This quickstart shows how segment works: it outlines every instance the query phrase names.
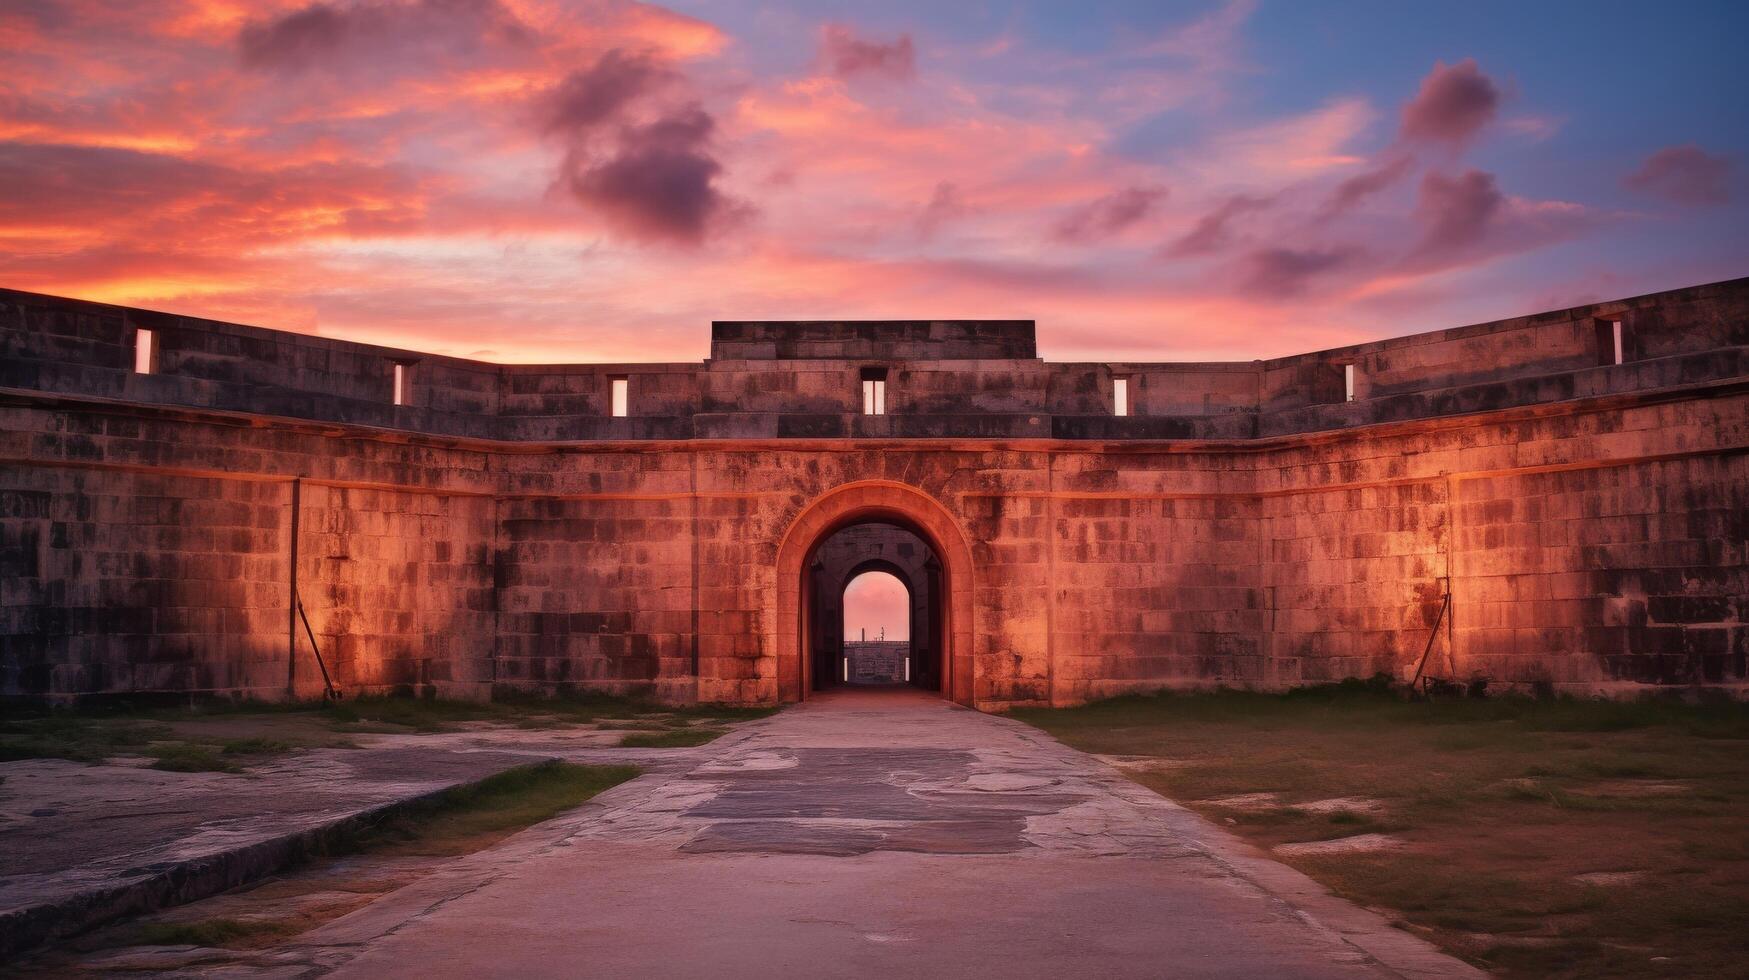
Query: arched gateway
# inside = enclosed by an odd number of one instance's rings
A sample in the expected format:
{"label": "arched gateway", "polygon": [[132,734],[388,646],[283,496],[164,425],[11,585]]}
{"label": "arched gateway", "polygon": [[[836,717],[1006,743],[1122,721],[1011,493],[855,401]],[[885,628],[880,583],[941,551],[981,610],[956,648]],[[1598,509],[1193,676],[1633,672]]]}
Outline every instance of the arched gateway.
{"label": "arched gateway", "polygon": [[792,521],[780,544],[776,563],[778,599],[777,640],[777,673],[780,700],[800,701],[817,687],[810,638],[816,633],[811,619],[819,597],[808,566],[819,548],[839,530],[875,521],[907,529],[925,541],[939,562],[939,619],[930,625],[932,647],[940,652],[939,691],[958,703],[971,705],[974,692],[972,641],[974,633],[972,593],[975,571],[966,536],[941,504],[915,487],[888,481],[865,481],[838,486],[815,499]]}

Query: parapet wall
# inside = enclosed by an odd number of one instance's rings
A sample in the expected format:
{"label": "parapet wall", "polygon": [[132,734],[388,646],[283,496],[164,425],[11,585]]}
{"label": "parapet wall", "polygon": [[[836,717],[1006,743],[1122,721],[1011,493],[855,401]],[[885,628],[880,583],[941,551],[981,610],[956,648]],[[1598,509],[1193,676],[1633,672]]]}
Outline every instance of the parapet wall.
{"label": "parapet wall", "polygon": [[[771,438],[1243,439],[1443,416],[1743,375],[1749,279],[1728,282],[1291,357],[1237,363],[1051,363],[1036,359],[1031,321],[895,321],[836,323],[715,323],[712,360],[689,364],[498,365],[0,289],[0,387],[374,426],[430,434],[521,441]],[[863,415],[861,380],[868,369],[885,372],[885,415]],[[158,366],[150,375],[134,372],[136,336],[141,328],[153,331]],[[1601,324],[1623,325],[1626,364],[1611,364]],[[618,377],[630,385],[626,418],[611,415],[611,384]],[[392,404],[396,364],[409,368],[407,405]],[[1114,379],[1127,381],[1129,414],[1114,416]],[[1346,398],[1343,366],[1354,366],[1354,398]]]}
{"label": "parapet wall", "polygon": [[[211,330],[112,307],[6,294],[0,344],[0,694],[33,698],[177,691],[313,697],[322,682],[290,601],[295,586],[335,680],[346,692],[412,690],[482,698],[497,689],[650,691],[666,699],[767,703],[778,699],[779,545],[810,503],[847,484],[906,486],[940,503],[972,552],[972,574],[951,584],[971,593],[972,704],[1063,704],[1127,690],[1223,684],[1268,688],[1384,672],[1433,676],[1613,693],[1698,684],[1742,692],[1749,646],[1749,284],[1741,281],[1350,349],[1374,386],[1354,402],[1292,406],[1256,365],[1054,365],[1034,360],[907,364],[918,403],[958,412],[994,434],[910,437],[854,430],[861,416],[824,410],[777,415],[803,432],[765,434],[742,414],[601,418],[592,372],[420,360],[427,403],[411,408],[344,394],[347,382],[379,384],[381,349],[240,327]],[[613,366],[607,373],[645,372],[670,405],[728,408],[753,390],[820,399],[864,364],[773,358],[763,363]],[[1004,411],[1032,397],[1053,400],[1084,433],[1016,438],[1031,416]],[[1190,410],[1124,420],[1093,414],[1103,370],[1130,378],[1137,411]],[[1594,319],[1619,314],[1631,322],[1637,360],[1597,366]],[[1256,429],[1215,438],[1144,438],[1097,426],[1166,427],[1186,419]],[[158,374],[132,374],[129,323],[164,333]],[[1521,357],[1481,380],[1478,366],[1493,343]],[[649,435],[683,417],[685,438]]]}

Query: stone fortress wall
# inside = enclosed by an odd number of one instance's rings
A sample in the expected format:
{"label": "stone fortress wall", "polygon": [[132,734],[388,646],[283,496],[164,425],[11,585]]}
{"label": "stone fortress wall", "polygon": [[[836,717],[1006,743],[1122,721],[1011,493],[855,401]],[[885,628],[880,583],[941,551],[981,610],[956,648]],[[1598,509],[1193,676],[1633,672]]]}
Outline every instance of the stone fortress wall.
{"label": "stone fortress wall", "polygon": [[844,642],[844,651],[848,666],[849,682],[853,684],[894,685],[905,683],[904,668],[910,644],[902,640],[855,640]]}
{"label": "stone fortress wall", "polygon": [[[335,681],[347,692],[410,690],[480,698],[499,688],[647,691],[674,701],[770,702],[802,694],[783,652],[795,591],[776,571],[791,533],[851,498],[931,529],[970,560],[952,575],[953,698],[985,708],[1076,701],[1132,689],[1223,684],[1268,688],[1414,669],[1426,649],[1432,675],[1615,693],[1694,684],[1743,691],[1749,641],[1749,279],[1245,364],[1057,364],[1036,359],[1030,322],[715,323],[712,359],[699,364],[501,366],[13,291],[0,292],[0,695],[34,697],[196,691],[265,697],[316,696],[322,683],[290,598],[296,588]],[[861,379],[885,370],[887,415],[861,415]],[[392,364],[410,365],[409,405],[392,405]],[[133,371],[139,330],[158,345],[152,373]],[[611,378],[628,379],[628,417],[610,416]],[[1113,416],[1113,378],[1127,379],[1130,416]],[[1613,323],[1621,323],[1624,363],[1613,363]]]}

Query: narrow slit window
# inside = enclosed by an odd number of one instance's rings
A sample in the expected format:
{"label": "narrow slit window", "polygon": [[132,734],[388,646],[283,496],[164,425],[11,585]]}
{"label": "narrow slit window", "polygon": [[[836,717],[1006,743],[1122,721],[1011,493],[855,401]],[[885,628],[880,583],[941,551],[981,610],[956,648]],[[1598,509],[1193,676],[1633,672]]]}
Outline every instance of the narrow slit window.
{"label": "narrow slit window", "polygon": [[134,369],[137,374],[150,374],[155,373],[156,363],[156,341],[154,332],[149,329],[137,328],[135,334],[135,348]]}
{"label": "narrow slit window", "polygon": [[398,406],[409,405],[411,365],[404,362],[395,362],[393,366],[393,405]]}
{"label": "narrow slit window", "polygon": [[886,395],[887,373],[884,369],[863,369],[862,374],[863,404],[863,415],[886,415]]}
{"label": "narrow slit window", "polygon": [[611,416],[616,417],[627,417],[629,410],[629,376],[613,376],[611,380]]}
{"label": "narrow slit window", "polygon": [[1128,378],[1118,377],[1113,379],[1113,410],[1115,416],[1122,417],[1129,415]]}
{"label": "narrow slit window", "polygon": [[1596,363],[1601,366],[1621,365],[1626,363],[1633,352],[1633,340],[1627,323],[1622,319],[1600,319],[1594,320],[1596,336]]}
{"label": "narrow slit window", "polygon": [[1356,378],[1356,365],[1352,363],[1343,365],[1344,387],[1344,402],[1354,402],[1356,398],[1355,382]]}

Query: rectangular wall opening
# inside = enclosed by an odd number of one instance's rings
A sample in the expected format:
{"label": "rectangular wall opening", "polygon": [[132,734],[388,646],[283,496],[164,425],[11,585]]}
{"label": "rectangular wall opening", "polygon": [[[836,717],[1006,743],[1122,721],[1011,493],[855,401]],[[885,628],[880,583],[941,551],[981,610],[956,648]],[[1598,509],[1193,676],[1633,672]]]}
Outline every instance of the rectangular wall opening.
{"label": "rectangular wall opening", "polygon": [[620,375],[610,377],[611,396],[610,407],[612,417],[627,417],[629,410],[629,376]]}
{"label": "rectangular wall opening", "polygon": [[864,368],[861,373],[863,396],[863,415],[886,415],[886,395],[887,371],[883,368]]}
{"label": "rectangular wall opening", "polygon": [[1356,400],[1356,365],[1352,363],[1343,364],[1344,394],[1344,402],[1352,402]]}
{"label": "rectangular wall opening", "polygon": [[404,362],[394,362],[393,367],[393,382],[392,403],[396,406],[408,405],[410,400],[411,364]]}
{"label": "rectangular wall opening", "polygon": [[157,371],[157,345],[154,331],[144,328],[135,328],[134,372],[141,374],[151,374]]}
{"label": "rectangular wall opening", "polygon": [[1632,339],[1624,320],[1618,319],[1599,319],[1595,321],[1597,364],[1601,366],[1622,365],[1632,358]]}
{"label": "rectangular wall opening", "polygon": [[1128,379],[1124,377],[1114,377],[1113,382],[1113,415],[1120,417],[1124,417],[1130,414],[1129,400]]}

